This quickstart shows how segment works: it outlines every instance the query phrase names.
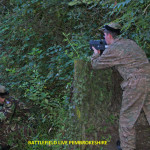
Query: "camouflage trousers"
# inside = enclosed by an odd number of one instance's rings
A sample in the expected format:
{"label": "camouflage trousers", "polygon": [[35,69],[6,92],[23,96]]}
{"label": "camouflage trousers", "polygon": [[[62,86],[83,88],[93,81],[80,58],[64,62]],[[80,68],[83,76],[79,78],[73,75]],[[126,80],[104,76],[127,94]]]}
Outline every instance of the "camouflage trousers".
{"label": "camouflage trousers", "polygon": [[147,120],[150,126],[150,79],[146,78],[134,77],[136,78],[133,78],[128,81],[126,86],[123,92],[122,103],[121,111],[120,112],[119,129],[119,133],[120,137],[121,145],[122,150],[135,150],[136,148],[136,139],[135,124],[140,114],[142,109],[143,109],[146,116]]}

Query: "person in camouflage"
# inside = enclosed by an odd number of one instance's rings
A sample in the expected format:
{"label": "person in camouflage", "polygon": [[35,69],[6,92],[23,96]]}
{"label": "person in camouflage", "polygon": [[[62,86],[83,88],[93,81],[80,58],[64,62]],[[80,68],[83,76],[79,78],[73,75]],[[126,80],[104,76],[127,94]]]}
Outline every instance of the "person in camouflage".
{"label": "person in camouflage", "polygon": [[22,129],[24,125],[24,124],[28,119],[29,113],[28,109],[24,104],[24,103],[18,101],[11,97],[9,97],[9,93],[6,91],[5,87],[0,85],[0,150],[9,149],[10,147],[7,143],[7,139],[10,133],[15,132],[21,128]]}
{"label": "person in camouflage", "polygon": [[96,50],[93,46],[94,53],[91,58],[91,62],[93,69],[101,69],[111,67],[115,67],[123,78],[125,80],[121,83],[121,87],[123,91],[122,102],[120,113],[119,126],[119,132],[121,144],[121,148],[118,147],[118,149],[127,150],[136,150],[135,124],[140,114],[142,109],[143,109],[146,115],[149,124],[150,126],[150,64],[148,60],[144,51],[133,41],[129,39],[117,38],[120,33],[120,28],[119,24],[115,23],[111,23],[109,24],[104,26],[104,32],[106,43],[109,45],[100,57],[99,53],[100,55],[100,50]]}

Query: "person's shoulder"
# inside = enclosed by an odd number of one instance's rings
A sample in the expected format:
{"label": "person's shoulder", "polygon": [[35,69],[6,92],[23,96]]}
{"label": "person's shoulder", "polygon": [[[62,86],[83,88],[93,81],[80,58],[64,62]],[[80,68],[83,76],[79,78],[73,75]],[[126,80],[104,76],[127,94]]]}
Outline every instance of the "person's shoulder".
{"label": "person's shoulder", "polygon": [[127,50],[125,49],[133,50],[131,49],[136,49],[141,50],[140,46],[133,40],[129,39],[121,38],[118,40],[117,39],[115,43],[114,41],[114,46],[117,47],[119,48],[117,49]]}
{"label": "person's shoulder", "polygon": [[8,97],[7,99],[6,97],[6,102],[4,103],[9,104],[11,104],[16,103],[17,105],[18,101],[17,99],[16,101],[16,99],[12,97]]}
{"label": "person's shoulder", "polygon": [[125,44],[129,44],[138,46],[136,42],[134,40],[130,39],[121,38],[118,42],[118,43]]}
{"label": "person's shoulder", "polygon": [[15,103],[8,98],[6,99],[5,100],[5,101],[3,105],[2,110],[3,112],[7,112],[6,115],[7,117],[8,112],[10,115],[11,111],[12,113],[15,108]]}
{"label": "person's shoulder", "polygon": [[128,43],[135,43],[133,40],[120,37],[120,38],[115,39],[114,44],[118,44],[117,45],[119,44]]}

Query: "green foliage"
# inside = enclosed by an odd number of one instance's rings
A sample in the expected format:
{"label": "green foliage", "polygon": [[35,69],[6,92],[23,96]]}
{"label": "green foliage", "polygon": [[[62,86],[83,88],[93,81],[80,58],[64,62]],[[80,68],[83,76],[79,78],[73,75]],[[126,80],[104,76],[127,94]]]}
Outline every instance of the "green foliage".
{"label": "green foliage", "polygon": [[115,16],[116,21],[122,23],[123,25],[122,29],[123,35],[132,39],[138,43],[143,49],[147,54],[150,58],[150,52],[148,51],[150,47],[150,38],[148,32],[150,29],[149,23],[150,21],[149,17],[150,15],[150,10],[149,12],[150,6],[150,2],[146,0],[138,0],[134,1],[128,0],[122,0],[115,6],[111,5],[111,7],[114,9],[107,15]]}
{"label": "green foliage", "polygon": [[[31,104],[34,108],[30,119],[33,117],[39,124],[39,132],[41,131],[43,135],[42,139],[55,138],[61,139],[63,135],[69,136],[65,132],[72,133],[72,122],[65,123],[66,119],[70,119],[72,114],[73,105],[70,105],[73,77],[74,72],[73,65],[74,59],[82,59],[87,60],[92,53],[89,49],[89,40],[94,39],[103,38],[103,34],[98,31],[104,24],[112,21],[116,21],[122,23],[122,35],[128,38],[135,40],[143,49],[150,58],[150,41],[149,28],[150,3],[146,0],[137,0],[133,1],[129,0],[120,0],[118,3],[114,4],[114,0],[71,0],[73,1],[61,0],[5,0],[0,3],[0,51],[1,49],[0,56],[1,61],[0,64],[0,77],[1,83],[5,85],[10,90],[11,94],[23,101]],[[51,135],[46,135],[47,131],[51,128]],[[114,122],[115,118],[111,116],[109,121]],[[35,139],[40,139],[39,133]],[[39,115],[34,115],[37,113],[36,108],[38,111]],[[80,116],[80,112],[78,110],[78,116]],[[100,93],[103,96],[104,91]],[[70,140],[72,135],[70,134]]]}

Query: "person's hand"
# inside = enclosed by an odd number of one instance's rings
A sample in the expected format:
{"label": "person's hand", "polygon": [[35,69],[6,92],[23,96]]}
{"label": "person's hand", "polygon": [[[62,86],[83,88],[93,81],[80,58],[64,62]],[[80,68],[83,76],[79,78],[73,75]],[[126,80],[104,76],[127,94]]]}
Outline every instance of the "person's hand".
{"label": "person's hand", "polygon": [[100,50],[95,49],[95,47],[92,47],[93,51],[94,49],[94,54],[100,54]]}

